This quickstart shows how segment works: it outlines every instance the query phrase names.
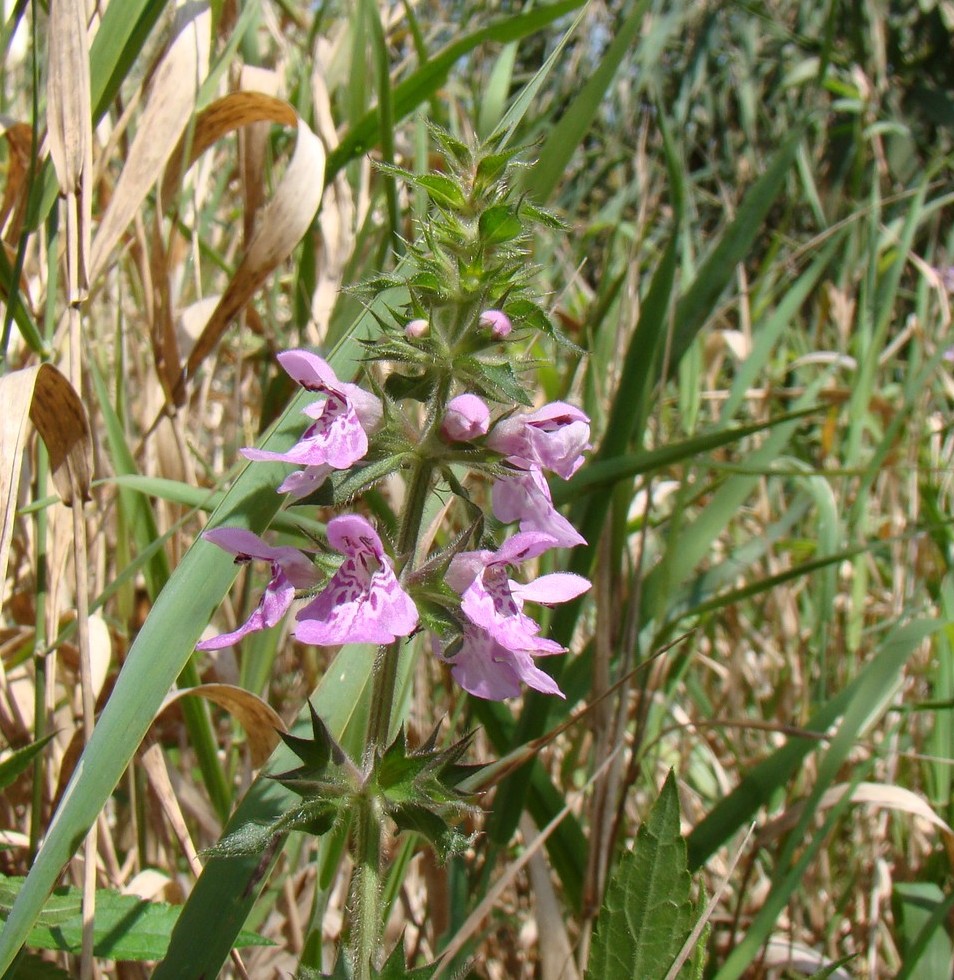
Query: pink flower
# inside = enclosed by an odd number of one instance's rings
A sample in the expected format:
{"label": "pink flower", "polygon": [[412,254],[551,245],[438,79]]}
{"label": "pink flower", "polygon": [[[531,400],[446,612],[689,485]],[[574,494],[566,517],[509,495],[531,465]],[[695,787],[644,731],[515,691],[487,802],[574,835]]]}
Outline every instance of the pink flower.
{"label": "pink flower", "polygon": [[554,472],[568,480],[583,462],[582,452],[589,448],[589,418],[580,409],[558,400],[532,412],[512,415],[499,421],[490,433],[486,445],[505,456],[511,464],[527,470],[535,465]]}
{"label": "pink flower", "polygon": [[307,390],[322,394],[324,398],[309,405],[302,411],[314,421],[305,431],[301,439],[286,452],[275,452],[251,448],[242,449],[243,456],[252,460],[284,461],[303,465],[305,470],[288,477],[279,488],[279,492],[290,492],[299,498],[319,486],[331,471],[347,469],[368,452],[368,436],[380,423],[383,410],[379,399],[356,385],[339,381],[331,367],[319,356],[304,350],[290,350],[278,354],[278,360],[289,375]]}
{"label": "pink flower", "polygon": [[547,482],[538,466],[532,466],[525,470],[513,470],[494,484],[492,491],[492,507],[494,515],[504,523],[519,521],[520,531],[537,531],[555,538],[557,547],[573,547],[587,543],[567,519],[555,509]]}
{"label": "pink flower", "polygon": [[512,324],[509,318],[502,311],[496,310],[488,310],[481,313],[479,319],[479,324],[490,329],[491,335],[497,339],[504,339],[512,332]]}
{"label": "pink flower", "polygon": [[441,424],[441,433],[448,441],[467,442],[486,434],[489,428],[489,409],[485,402],[475,394],[462,394],[448,401],[446,412]]}
{"label": "pink flower", "polygon": [[342,515],[327,524],[328,543],[346,557],[321,593],[298,613],[295,635],[301,642],[326,646],[350,643],[390,643],[398,637],[409,635],[417,626],[419,617],[414,603],[399,584],[377,533],[367,520],[357,515]]}
{"label": "pink flower", "polygon": [[236,556],[236,562],[241,563],[256,559],[270,562],[272,577],[261,598],[259,604],[245,624],[234,632],[220,635],[197,644],[198,650],[213,650],[232,645],[249,633],[274,626],[282,619],[294,600],[296,589],[307,589],[318,583],[319,573],[310,559],[299,550],[287,546],[277,547],[269,546],[253,532],[244,529],[220,527],[204,532],[203,537]]}
{"label": "pink flower", "polygon": [[465,552],[454,557],[448,570],[447,581],[462,597],[461,610],[467,620],[460,649],[451,661],[451,675],[465,690],[478,697],[494,700],[517,696],[521,682],[543,693],[563,695],[554,680],[534,664],[532,657],[566,652],[564,648],[554,641],[539,636],[540,625],[522,611],[526,600],[548,605],[572,600],[590,588],[590,583],[580,576],[568,573],[556,573],[542,576],[525,585],[509,578],[509,568],[539,555],[558,544],[552,537],[536,532],[521,532],[508,539],[496,552],[485,551]]}

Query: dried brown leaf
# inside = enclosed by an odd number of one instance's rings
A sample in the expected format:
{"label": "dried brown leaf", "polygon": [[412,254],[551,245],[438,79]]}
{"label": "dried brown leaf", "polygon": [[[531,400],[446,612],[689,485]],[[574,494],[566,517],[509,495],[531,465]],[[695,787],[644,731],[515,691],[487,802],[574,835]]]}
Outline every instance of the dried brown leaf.
{"label": "dried brown leaf", "polygon": [[64,375],[51,365],[44,364],[13,372],[0,378],[0,402],[4,409],[0,423],[0,497],[2,512],[0,528],[0,605],[4,597],[6,571],[16,509],[17,492],[28,418],[32,420],[45,442],[49,453],[54,483],[64,503],[71,504],[77,496],[82,500],[88,500],[92,466],[92,450],[89,424],[80,398]]}
{"label": "dried brown leaf", "polygon": [[199,114],[188,139],[183,137],[170,157],[166,168],[161,187],[161,199],[165,202],[170,201],[178,190],[185,174],[195,161],[215,143],[224,136],[240,128],[259,122],[270,122],[293,127],[297,126],[298,118],[294,108],[283,100],[260,92],[239,91],[227,95],[215,101]]}
{"label": "dried brown leaf", "polygon": [[17,242],[21,231],[23,216],[29,187],[27,179],[29,171],[32,145],[32,127],[27,123],[6,119],[0,119],[0,128],[9,145],[8,163],[2,198],[0,202],[0,233],[7,242]]}
{"label": "dried brown leaf", "polygon": [[242,688],[230,684],[210,683],[177,690],[166,698],[160,711],[174,701],[189,695],[202,697],[222,707],[239,721],[246,733],[253,765],[259,767],[265,762],[279,741],[278,731],[286,730],[283,721],[274,709],[258,696]]}
{"label": "dried brown leaf", "polygon": [[187,380],[218,343],[232,319],[240,312],[274,269],[285,260],[308,230],[319,207],[324,183],[325,150],[322,143],[306,124],[299,118],[297,143],[293,157],[272,199],[263,212],[259,226],[247,251],[215,310],[189,355],[186,367],[176,387],[176,404],[184,404]]}

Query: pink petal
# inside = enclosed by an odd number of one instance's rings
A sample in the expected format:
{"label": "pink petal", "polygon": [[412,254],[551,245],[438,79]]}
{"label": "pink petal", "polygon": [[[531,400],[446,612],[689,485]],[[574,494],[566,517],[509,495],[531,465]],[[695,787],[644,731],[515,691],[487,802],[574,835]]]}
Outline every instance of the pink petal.
{"label": "pink petal", "polygon": [[295,635],[301,641],[317,645],[338,645],[346,643],[389,643],[401,636],[409,635],[417,627],[419,619],[415,604],[399,585],[376,530],[366,519],[358,515],[342,515],[329,522],[327,528],[329,544],[347,556],[324,590],[298,613]]}
{"label": "pink petal", "polygon": [[454,556],[445,575],[446,582],[459,594],[463,593],[494,558],[494,553],[486,550],[462,552]]}
{"label": "pink petal", "polygon": [[528,654],[516,653],[514,657],[515,670],[522,681],[528,686],[542,693],[559,696],[565,700],[565,695],[551,676],[536,666]]}
{"label": "pink petal", "polygon": [[511,565],[518,564],[538,556],[555,547],[556,543],[552,536],[536,531],[522,531],[513,535],[504,542],[495,554],[494,562]]}
{"label": "pink petal", "polygon": [[283,617],[294,601],[295,595],[295,588],[277,565],[273,565],[273,578],[264,592],[258,605],[244,625],[234,631],[197,643],[196,650],[209,650],[220,649],[234,644],[247,634],[269,628],[277,624]]}
{"label": "pink petal", "polygon": [[537,531],[555,538],[557,547],[572,547],[587,543],[569,521],[554,508],[548,484],[539,468],[534,466],[525,471],[515,471],[495,483],[492,490],[492,507],[494,515],[504,523],[519,521],[521,531]]}
{"label": "pink petal", "polygon": [[506,660],[507,651],[502,651],[505,658],[498,658],[494,656],[501,648],[486,632],[475,628],[466,632],[460,649],[451,664],[451,673],[456,683],[472,695],[488,700],[499,700],[519,696],[521,692],[520,679],[512,664]]}
{"label": "pink petal", "polygon": [[357,385],[349,383],[339,383],[340,390],[351,404],[363,429],[369,434],[374,432],[379,426],[383,417],[383,404],[378,397]]}
{"label": "pink petal", "polygon": [[502,339],[508,336],[512,330],[512,323],[508,316],[500,310],[487,310],[480,314],[479,321],[480,325],[490,328],[492,335],[497,339]]}
{"label": "pink petal", "polygon": [[571,573],[553,573],[545,575],[525,584],[511,583],[512,591],[519,599],[548,605],[569,601],[591,589],[591,582],[584,577]]}
{"label": "pink petal", "polygon": [[320,595],[298,613],[295,637],[303,642],[324,646],[358,643],[386,644],[411,633],[418,626],[418,614],[413,602],[401,588],[390,569],[385,565],[367,581],[356,568],[359,559],[348,558]]}
{"label": "pink petal", "polygon": [[321,578],[312,561],[298,549],[290,546],[269,546],[257,535],[247,529],[224,527],[217,527],[203,532],[202,536],[224,550],[243,559],[265,560],[279,566],[294,587],[307,588],[315,584]]}
{"label": "pink petal", "polygon": [[336,387],[339,383],[334,371],[324,359],[314,353],[301,349],[293,349],[278,353],[277,358],[282,367],[290,377],[307,390],[318,391]]}
{"label": "pink petal", "polygon": [[487,443],[492,449],[505,455],[513,464],[526,468],[536,465],[555,472],[566,480],[583,464],[582,452],[589,447],[590,426],[588,417],[580,409],[563,402],[553,402],[533,412],[510,416],[500,421],[489,434]]}
{"label": "pink petal", "polygon": [[323,464],[315,466],[307,466],[288,475],[278,488],[278,493],[286,493],[296,500],[307,496],[318,489],[325,481],[332,470],[330,466]]}
{"label": "pink petal", "polygon": [[327,535],[329,544],[343,554],[352,556],[361,552],[370,552],[379,559],[383,559],[384,551],[379,535],[369,521],[359,515],[349,514],[336,517],[327,523]]}

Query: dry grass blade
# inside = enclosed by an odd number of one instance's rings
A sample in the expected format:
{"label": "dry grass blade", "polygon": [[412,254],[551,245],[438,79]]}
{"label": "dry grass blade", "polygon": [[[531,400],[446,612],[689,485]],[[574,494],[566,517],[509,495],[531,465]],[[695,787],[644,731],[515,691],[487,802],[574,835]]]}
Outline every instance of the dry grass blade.
{"label": "dry grass blade", "polygon": [[49,52],[49,70],[47,96],[48,142],[61,190],[67,200],[67,241],[68,285],[71,304],[85,297],[88,286],[87,264],[90,254],[92,154],[92,121],[89,55],[84,0],[58,0],[51,5],[48,24]]}
{"label": "dry grass blade", "polygon": [[325,151],[322,142],[303,121],[299,119],[297,143],[293,157],[271,201],[264,210],[260,224],[248,249],[226,290],[189,356],[186,367],[176,387],[176,400],[179,405],[184,401],[187,380],[217,344],[230,322],[244,307],[273,270],[288,257],[309,228],[320,205],[324,181]]}
{"label": "dry grass blade", "polygon": [[588,790],[612,764],[624,746],[618,745],[596,770],[583,786],[540,832],[533,842],[518,859],[509,865],[504,873],[487,891],[482,900],[462,925],[451,941],[441,953],[437,968],[433,975],[434,980],[445,974],[448,965],[470,939],[486,916],[490,914],[500,897],[516,876],[533,857]]}
{"label": "dry grass blade", "polygon": [[819,810],[822,811],[835,805],[845,792],[850,792],[851,802],[918,816],[940,831],[949,861],[954,865],[954,830],[934,810],[926,800],[912,791],[902,787],[883,783],[861,782],[852,789],[849,784],[844,783],[833,786],[823,795],[819,803]]}
{"label": "dry grass blade", "polygon": [[278,732],[287,730],[282,720],[274,709],[254,693],[233,685],[220,683],[209,683],[176,691],[167,697],[159,711],[163,710],[172,702],[189,695],[202,697],[224,708],[240,722],[246,733],[253,765],[258,768],[267,760],[279,741]]}
{"label": "dry grass blade", "polygon": [[193,116],[198,90],[208,71],[211,14],[207,6],[192,3],[180,7],[175,37],[155,74],[149,98],[109,207],[93,242],[90,274],[92,279],[102,271],[110,254],[149,191],[158,179]]}
{"label": "dry grass blade", "polygon": [[12,373],[0,378],[0,395],[5,409],[0,420],[0,499],[2,503],[2,522],[0,526],[0,603],[5,597],[6,571],[14,524],[22,454],[27,428],[27,423],[38,367],[34,367]]}

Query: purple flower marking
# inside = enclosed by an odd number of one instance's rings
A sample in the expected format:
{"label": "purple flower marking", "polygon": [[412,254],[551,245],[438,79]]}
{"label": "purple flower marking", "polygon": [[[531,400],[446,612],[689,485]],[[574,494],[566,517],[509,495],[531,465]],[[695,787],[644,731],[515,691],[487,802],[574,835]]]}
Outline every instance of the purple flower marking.
{"label": "purple flower marking", "polygon": [[319,581],[319,573],[311,560],[301,551],[289,546],[274,547],[267,544],[253,532],[244,529],[220,527],[204,532],[203,537],[236,556],[237,564],[255,559],[270,562],[272,577],[261,598],[259,604],[245,624],[236,630],[198,643],[196,648],[200,650],[213,650],[232,645],[249,633],[275,626],[281,619],[294,601],[296,589],[310,588]]}
{"label": "purple flower marking", "polygon": [[494,515],[504,523],[519,521],[520,531],[537,531],[553,537],[559,547],[573,547],[587,543],[567,519],[555,509],[547,482],[538,466],[532,466],[525,470],[514,470],[494,484],[492,491],[492,507]]}
{"label": "purple flower marking", "polygon": [[448,402],[445,415],[441,423],[441,434],[450,441],[467,442],[486,434],[489,428],[490,412],[485,402],[477,395],[466,393],[453,398]]}
{"label": "purple flower marking", "polygon": [[532,657],[565,652],[565,648],[554,641],[539,636],[540,625],[522,611],[526,600],[548,605],[569,601],[590,588],[589,580],[570,573],[557,573],[541,576],[529,583],[521,584],[509,578],[509,568],[539,555],[557,545],[558,541],[548,535],[530,531],[513,535],[495,552],[486,551],[466,552],[455,556],[448,570],[447,581],[462,597],[461,610],[467,620],[460,649],[451,663],[452,676],[466,690],[478,697],[496,700],[518,695],[521,682],[544,693],[563,695],[553,679],[534,665]]}
{"label": "purple flower marking", "polygon": [[342,515],[327,523],[327,534],[330,545],[345,555],[345,559],[321,593],[298,613],[295,637],[302,642],[326,646],[350,643],[390,643],[398,637],[409,635],[417,626],[419,617],[414,603],[399,584],[377,533],[367,520],[357,515]]}
{"label": "purple flower marking", "polygon": [[319,356],[304,350],[289,350],[279,354],[278,359],[288,374],[307,390],[322,394],[324,398],[309,405],[302,411],[314,421],[305,431],[301,439],[285,453],[249,448],[242,449],[242,454],[249,459],[259,461],[280,461],[301,464],[306,470],[286,479],[278,490],[302,497],[319,485],[332,469],[346,470],[368,452],[368,436],[380,423],[383,410],[380,400],[356,385],[339,381],[330,366]]}
{"label": "purple flower marking", "polygon": [[513,415],[499,421],[490,433],[487,443],[490,448],[505,455],[511,464],[527,469],[535,465],[554,472],[568,480],[583,462],[582,452],[589,448],[590,425],[588,416],[578,408],[558,400],[532,412]]}

